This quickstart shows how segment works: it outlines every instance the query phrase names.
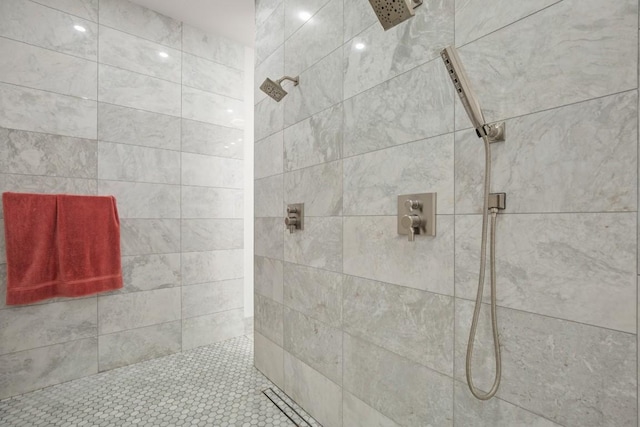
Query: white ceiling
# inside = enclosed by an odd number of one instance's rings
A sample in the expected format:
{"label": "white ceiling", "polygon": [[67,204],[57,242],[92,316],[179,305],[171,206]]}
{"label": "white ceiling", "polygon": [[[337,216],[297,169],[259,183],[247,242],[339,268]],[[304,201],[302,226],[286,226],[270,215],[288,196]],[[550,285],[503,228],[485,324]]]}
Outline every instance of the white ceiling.
{"label": "white ceiling", "polygon": [[219,34],[240,42],[249,47],[254,47],[255,31],[255,0],[130,0],[138,4],[211,33]]}

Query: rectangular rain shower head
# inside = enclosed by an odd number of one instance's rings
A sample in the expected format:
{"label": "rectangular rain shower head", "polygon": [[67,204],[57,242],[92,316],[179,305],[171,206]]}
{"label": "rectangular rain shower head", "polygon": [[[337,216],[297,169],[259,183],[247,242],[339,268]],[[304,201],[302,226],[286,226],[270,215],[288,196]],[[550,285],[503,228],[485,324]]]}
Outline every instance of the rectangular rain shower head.
{"label": "rectangular rain shower head", "polygon": [[273,99],[279,102],[288,94],[282,87],[280,84],[275,82],[267,77],[260,87],[261,90]]}
{"label": "rectangular rain shower head", "polygon": [[369,0],[369,1],[385,31],[390,29],[410,18],[414,16],[414,9],[422,4],[422,0]]}

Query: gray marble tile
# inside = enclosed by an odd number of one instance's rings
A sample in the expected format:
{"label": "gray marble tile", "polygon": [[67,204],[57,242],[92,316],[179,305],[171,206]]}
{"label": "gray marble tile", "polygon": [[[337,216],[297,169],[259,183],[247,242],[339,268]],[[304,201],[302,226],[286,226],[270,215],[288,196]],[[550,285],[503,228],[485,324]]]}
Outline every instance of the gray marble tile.
{"label": "gray marble tile", "polygon": [[183,281],[183,286],[187,285],[225,280],[235,279],[243,277],[243,250],[239,249],[223,250],[203,252],[188,252],[182,253]]}
{"label": "gray marble tile", "polygon": [[254,165],[254,175],[255,179],[258,179],[277,174],[281,174],[283,171],[283,132],[278,132],[256,143],[254,147],[254,156],[255,160]]}
{"label": "gray marble tile", "polygon": [[285,388],[285,392],[306,411],[325,427],[337,427],[342,425],[342,388],[285,351],[284,356]]}
{"label": "gray marble tile", "polygon": [[304,203],[304,217],[323,216],[337,216],[342,214],[342,160],[323,164],[285,173],[284,178],[284,204]]}
{"label": "gray marble tile", "polygon": [[261,217],[275,217],[284,218],[285,214],[283,197],[284,187],[284,182],[283,175],[281,174],[265,178],[256,180],[254,184],[254,207],[256,214]]}
{"label": "gray marble tile", "polygon": [[255,331],[263,335],[279,346],[283,346],[283,312],[284,308],[281,304],[257,294],[254,294],[254,311]]}
{"label": "gray marble tile", "polygon": [[181,112],[181,86],[176,83],[101,64],[99,68],[99,101],[164,114],[180,116]]}
{"label": "gray marble tile", "polygon": [[282,261],[259,256],[254,256],[254,288],[256,293],[269,298],[279,303],[283,303],[283,292],[284,270]]}
{"label": "gray marble tile", "polygon": [[[639,9],[636,0],[622,0],[609,7],[596,0],[582,1],[569,0],[560,2],[540,12],[462,47],[459,53],[489,122],[577,102],[634,88],[637,86],[636,76],[638,51],[638,22],[634,17]],[[456,102],[456,129],[468,127],[468,120],[460,103]],[[614,66],[617,76],[612,79],[611,70]]]}
{"label": "gray marble tile", "polygon": [[282,2],[284,0],[256,0],[255,2],[256,24],[258,25],[264,22],[274,11]]}
{"label": "gray marble tile", "polygon": [[181,23],[168,17],[126,0],[100,0],[99,20],[101,24],[178,49],[181,47]]}
{"label": "gray marble tile", "polygon": [[284,3],[281,3],[273,12],[267,20],[256,26],[256,31],[255,38],[256,42],[255,47],[255,63],[260,64],[280,46],[285,42]]}
{"label": "gray marble tile", "polygon": [[244,70],[244,46],[237,42],[214,34],[208,34],[199,29],[188,25],[183,25],[183,43],[182,47],[184,52],[187,52],[240,70]]}
{"label": "gray marble tile", "polygon": [[0,38],[0,55],[6,58],[11,57],[11,61],[0,62],[0,81],[17,85],[54,92],[65,95],[70,95],[93,100],[97,99],[97,66],[95,62],[4,38]]}
{"label": "gray marble tile", "polygon": [[92,195],[97,194],[97,180],[93,179],[84,179],[42,176],[20,175],[3,175],[4,180],[3,191],[26,192],[52,194],[60,193],[77,194],[87,194]]}
{"label": "gray marble tile", "polygon": [[271,380],[275,384],[280,388],[284,390],[284,353],[282,348],[265,337],[261,334],[256,332],[254,338],[254,361],[255,367]]}
{"label": "gray marble tile", "polygon": [[339,217],[307,217],[305,221],[305,231],[298,231],[292,234],[287,230],[281,232],[284,236],[284,261],[338,272],[342,272],[343,260],[343,219]]}
{"label": "gray marble tile", "polygon": [[243,151],[244,134],[243,130],[215,125],[207,123],[182,119],[182,151],[230,158],[243,159]]}
{"label": "gray marble tile", "polygon": [[131,181],[166,184],[180,184],[180,174],[181,166],[179,153],[174,151],[106,142],[98,142],[98,178],[106,180]]}
{"label": "gray marble tile", "polygon": [[343,282],[342,274],[289,263],[284,264],[284,302],[285,306],[292,308],[310,317],[321,321],[331,326],[338,328],[342,327]]}
{"label": "gray marble tile", "polygon": [[244,73],[240,70],[233,68],[214,62],[189,54],[184,54],[183,58],[182,79],[182,84],[206,91],[215,93],[233,98],[242,100],[244,96]]}
{"label": "gray marble tile", "polygon": [[0,128],[0,166],[4,172],[12,174],[22,174],[84,178],[95,178],[97,171],[97,143],[93,140],[74,138],[41,133],[29,132]]}
{"label": "gray marble tile", "polygon": [[284,332],[283,339],[284,349],[292,355],[339,385],[341,384],[342,370],[342,331],[306,316],[299,312],[284,307]]}
{"label": "gray marble tile", "polygon": [[[68,54],[96,61],[97,57],[97,44],[98,26],[94,23],[30,1],[18,0],[5,0],[0,3],[0,36]],[[74,29],[76,25],[85,28],[84,32]]]}
{"label": "gray marble tile", "polygon": [[180,150],[181,135],[180,130],[181,126],[180,119],[173,116],[154,113],[103,103],[98,103],[98,139],[103,141],[175,150]]}
{"label": "gray marble tile", "polygon": [[243,218],[243,190],[183,186],[181,187],[182,213],[182,218]]}
{"label": "gray marble tile", "polygon": [[286,171],[294,170],[340,159],[342,155],[343,111],[342,104],[338,104],[293,125],[284,130],[284,167]]}
{"label": "gray marble tile", "polygon": [[143,74],[172,81],[181,84],[182,53],[178,50],[162,45],[104,26],[100,26],[99,48],[100,54],[100,63],[106,64]]}
{"label": "gray marble tile", "polygon": [[437,237],[417,236],[415,242],[408,242],[407,236],[397,235],[397,216],[373,217],[344,217],[344,273],[361,277],[446,295],[454,295],[454,221],[452,216],[437,215]]}
{"label": "gray marble tile", "polygon": [[518,3],[510,1],[502,1],[492,4],[491,11],[491,19],[478,19],[488,12],[484,3],[478,0],[464,0],[455,2],[455,36],[456,44],[461,46],[481,37],[511,24],[554,4],[559,2],[559,0],[536,0],[522,3]]}
{"label": "gray marble tile", "polygon": [[[497,222],[497,262],[498,304],[507,307],[628,332],[636,333],[636,306],[634,298],[636,290],[636,213],[597,214],[551,214],[501,215]],[[456,296],[475,300],[479,263],[481,216],[456,216]]]}
{"label": "gray marble tile", "polygon": [[267,98],[267,95],[259,89],[264,80],[268,77],[275,81],[283,76],[284,76],[284,45],[281,45],[269,56],[260,64],[256,65],[254,75],[254,105]]}
{"label": "gray marble tile", "polygon": [[328,0],[285,0],[284,17],[284,24],[285,38],[289,38],[294,33],[301,27],[326,4],[328,3]]}
{"label": "gray marble tile", "polygon": [[289,75],[298,75],[342,45],[343,21],[343,2],[339,0],[332,0],[302,26],[298,31],[285,41],[285,73]]}
{"label": "gray marble tile", "polygon": [[0,399],[6,398],[97,373],[98,369],[97,362],[98,345],[97,338],[93,337],[50,346],[38,348],[21,352],[0,356],[0,376],[2,380],[0,390]]}
{"label": "gray marble tile", "polygon": [[283,255],[283,238],[284,223],[283,218],[276,217],[274,218],[255,218],[254,231],[254,250],[256,255],[265,256],[276,259],[282,259]]}
{"label": "gray marble tile", "polygon": [[347,391],[343,391],[343,425],[353,427],[400,427],[396,423],[360,400]]}
{"label": "gray marble tile", "polygon": [[97,103],[92,100],[86,100],[74,97],[0,83],[0,127],[47,133],[84,138],[95,139],[97,124]]}
{"label": "gray marble tile", "polygon": [[426,64],[399,76],[345,101],[344,155],[349,156],[401,144],[451,132],[453,128],[453,87],[442,63],[438,60]]}
{"label": "gray marble tile", "polygon": [[227,311],[243,307],[243,279],[234,279],[225,281],[206,283],[187,286],[182,287],[182,319]]}
{"label": "gray marble tile", "polygon": [[[632,91],[508,120],[506,124],[509,133],[507,143],[492,145],[492,189],[507,193],[507,212],[580,212],[635,211],[637,206],[637,181],[635,177],[637,166],[637,94]],[[484,166],[484,146],[470,129],[456,133],[456,213],[481,213]]]}
{"label": "gray marble tile", "polygon": [[344,159],[344,215],[397,215],[397,196],[403,194],[437,192],[437,213],[442,214],[454,214],[454,138],[452,133],[416,142]]}
{"label": "gray marble tile", "polygon": [[184,219],[181,221],[182,251],[186,252],[207,251],[223,249],[241,249],[243,246],[243,220],[239,219]]}
{"label": "gray marble tile", "polygon": [[[507,309],[499,308],[498,313],[500,339],[503,350],[502,367],[502,379],[498,397],[537,414],[544,414],[546,418],[561,425],[602,425],[633,426],[637,425],[636,366],[636,340],[634,335]],[[476,386],[485,388],[493,380],[494,364],[489,313],[488,307],[481,312],[474,356],[474,375]],[[456,376],[464,381],[464,359],[473,309],[473,302],[456,299]]]}
{"label": "gray marble tile", "polygon": [[185,118],[209,123],[227,127],[231,127],[241,129],[244,127],[244,103],[240,100],[188,87],[183,85],[182,92],[182,117]]}
{"label": "gray marble tile", "polygon": [[344,365],[343,388],[387,417],[401,425],[414,426],[418,425],[453,426],[453,379],[435,372],[416,363],[345,333],[344,338]]}
{"label": "gray marble tile", "polygon": [[176,353],[181,351],[181,322],[176,321],[105,335],[99,336],[98,341],[99,367],[100,371],[105,371]]}
{"label": "gray marble tile", "polygon": [[284,104],[281,102],[279,103],[268,97],[255,104],[254,115],[255,120],[254,125],[254,131],[255,141],[259,141],[284,129]]}
{"label": "gray marble tile", "polygon": [[158,289],[149,291],[118,295],[98,296],[98,330],[100,335],[174,321],[180,319],[180,288]]}
{"label": "gray marble tile", "polygon": [[42,4],[64,12],[96,22],[98,19],[98,6],[99,0],[35,0],[36,3]]}
{"label": "gray marble tile", "polygon": [[455,405],[454,409],[455,413],[455,425],[469,427],[521,426],[522,427],[559,427],[560,425],[525,410],[498,398],[493,398],[488,401],[478,401],[469,391],[466,384],[456,381],[455,384]]}
{"label": "gray marble tile", "polygon": [[213,187],[234,188],[243,188],[243,161],[238,159],[224,158],[191,153],[182,153],[182,184],[187,185]]}
{"label": "gray marble tile", "polygon": [[121,219],[120,223],[121,231],[121,251],[123,256],[180,252],[180,241],[181,237],[180,220],[176,219]]}
{"label": "gray marble tile", "polygon": [[76,340],[95,336],[97,331],[96,319],[97,315],[95,298],[82,299],[46,304],[7,308],[0,311],[0,354],[4,354]]}
{"label": "gray marble tile", "polygon": [[454,42],[454,0],[438,0],[426,2],[415,12],[415,16],[404,23],[386,31],[379,25],[372,25],[344,45],[344,98],[349,98],[400,74],[439,57],[442,48]]}
{"label": "gray marble tile", "polygon": [[109,181],[99,180],[99,194],[104,195],[112,195],[116,197],[118,205],[118,209],[120,218],[180,218],[180,186],[174,185],[141,183],[118,181]]}
{"label": "gray marble tile", "polygon": [[182,323],[182,345],[183,351],[198,347],[209,345],[243,335],[244,334],[243,309],[237,309],[224,312],[197,317],[184,319]]}
{"label": "gray marble tile", "polygon": [[284,85],[289,94],[284,100],[285,107],[284,125],[289,126],[342,101],[342,82],[343,78],[342,67],[342,51],[337,49],[300,74],[300,84],[294,87],[292,84],[286,83]]}
{"label": "gray marble tile", "polygon": [[381,27],[375,13],[368,0],[351,0],[344,3],[344,42],[346,42],[369,27],[375,24]]}
{"label": "gray marble tile", "polygon": [[409,288],[349,276],[345,276],[343,299],[343,327],[345,332],[378,345],[420,364],[449,376],[453,376],[454,312],[454,302],[452,297],[444,296]]}
{"label": "gray marble tile", "polygon": [[148,291],[158,289],[173,287],[181,285],[181,257],[179,253],[172,254],[156,254],[129,256],[122,257],[122,268],[124,287],[119,293],[125,293],[141,291]]}

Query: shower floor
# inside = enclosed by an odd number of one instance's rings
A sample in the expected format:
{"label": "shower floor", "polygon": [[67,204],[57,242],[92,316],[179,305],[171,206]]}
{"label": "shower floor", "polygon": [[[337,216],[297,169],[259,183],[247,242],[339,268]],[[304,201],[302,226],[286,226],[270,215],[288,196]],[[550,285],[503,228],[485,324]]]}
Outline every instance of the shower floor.
{"label": "shower floor", "polygon": [[134,426],[138,427],[187,426],[235,426],[250,427],[295,426],[261,391],[270,388],[277,389],[269,380],[253,367],[253,342],[247,337],[239,337],[227,341],[109,371],[0,401],[0,425],[20,427],[43,426]]}

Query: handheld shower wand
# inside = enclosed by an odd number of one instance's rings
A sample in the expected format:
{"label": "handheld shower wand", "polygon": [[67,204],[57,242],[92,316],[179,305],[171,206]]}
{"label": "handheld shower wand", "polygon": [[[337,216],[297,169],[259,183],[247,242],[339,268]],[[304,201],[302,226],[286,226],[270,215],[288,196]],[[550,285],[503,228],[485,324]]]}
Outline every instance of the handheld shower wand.
{"label": "handheld shower wand", "polygon": [[[471,88],[470,84],[456,50],[452,45],[442,50],[441,54],[449,75],[478,136],[483,139],[485,148],[485,170],[483,200],[483,212],[479,279],[474,311],[467,348],[466,359],[466,376],[468,385],[471,392],[477,399],[488,400],[495,395],[499,387],[501,376],[501,357],[497,321],[496,298],[495,247],[495,239],[496,217],[499,209],[504,209],[506,196],[504,193],[498,193],[490,194],[491,160],[490,143],[504,140],[504,124],[486,124],[481,108]],[[487,393],[483,393],[475,387],[473,382],[472,367],[473,351],[479,316],[482,303],[486,264],[486,249],[488,218],[489,210],[491,213],[490,274],[491,288],[491,313],[495,361],[495,377],[492,387]]]}

